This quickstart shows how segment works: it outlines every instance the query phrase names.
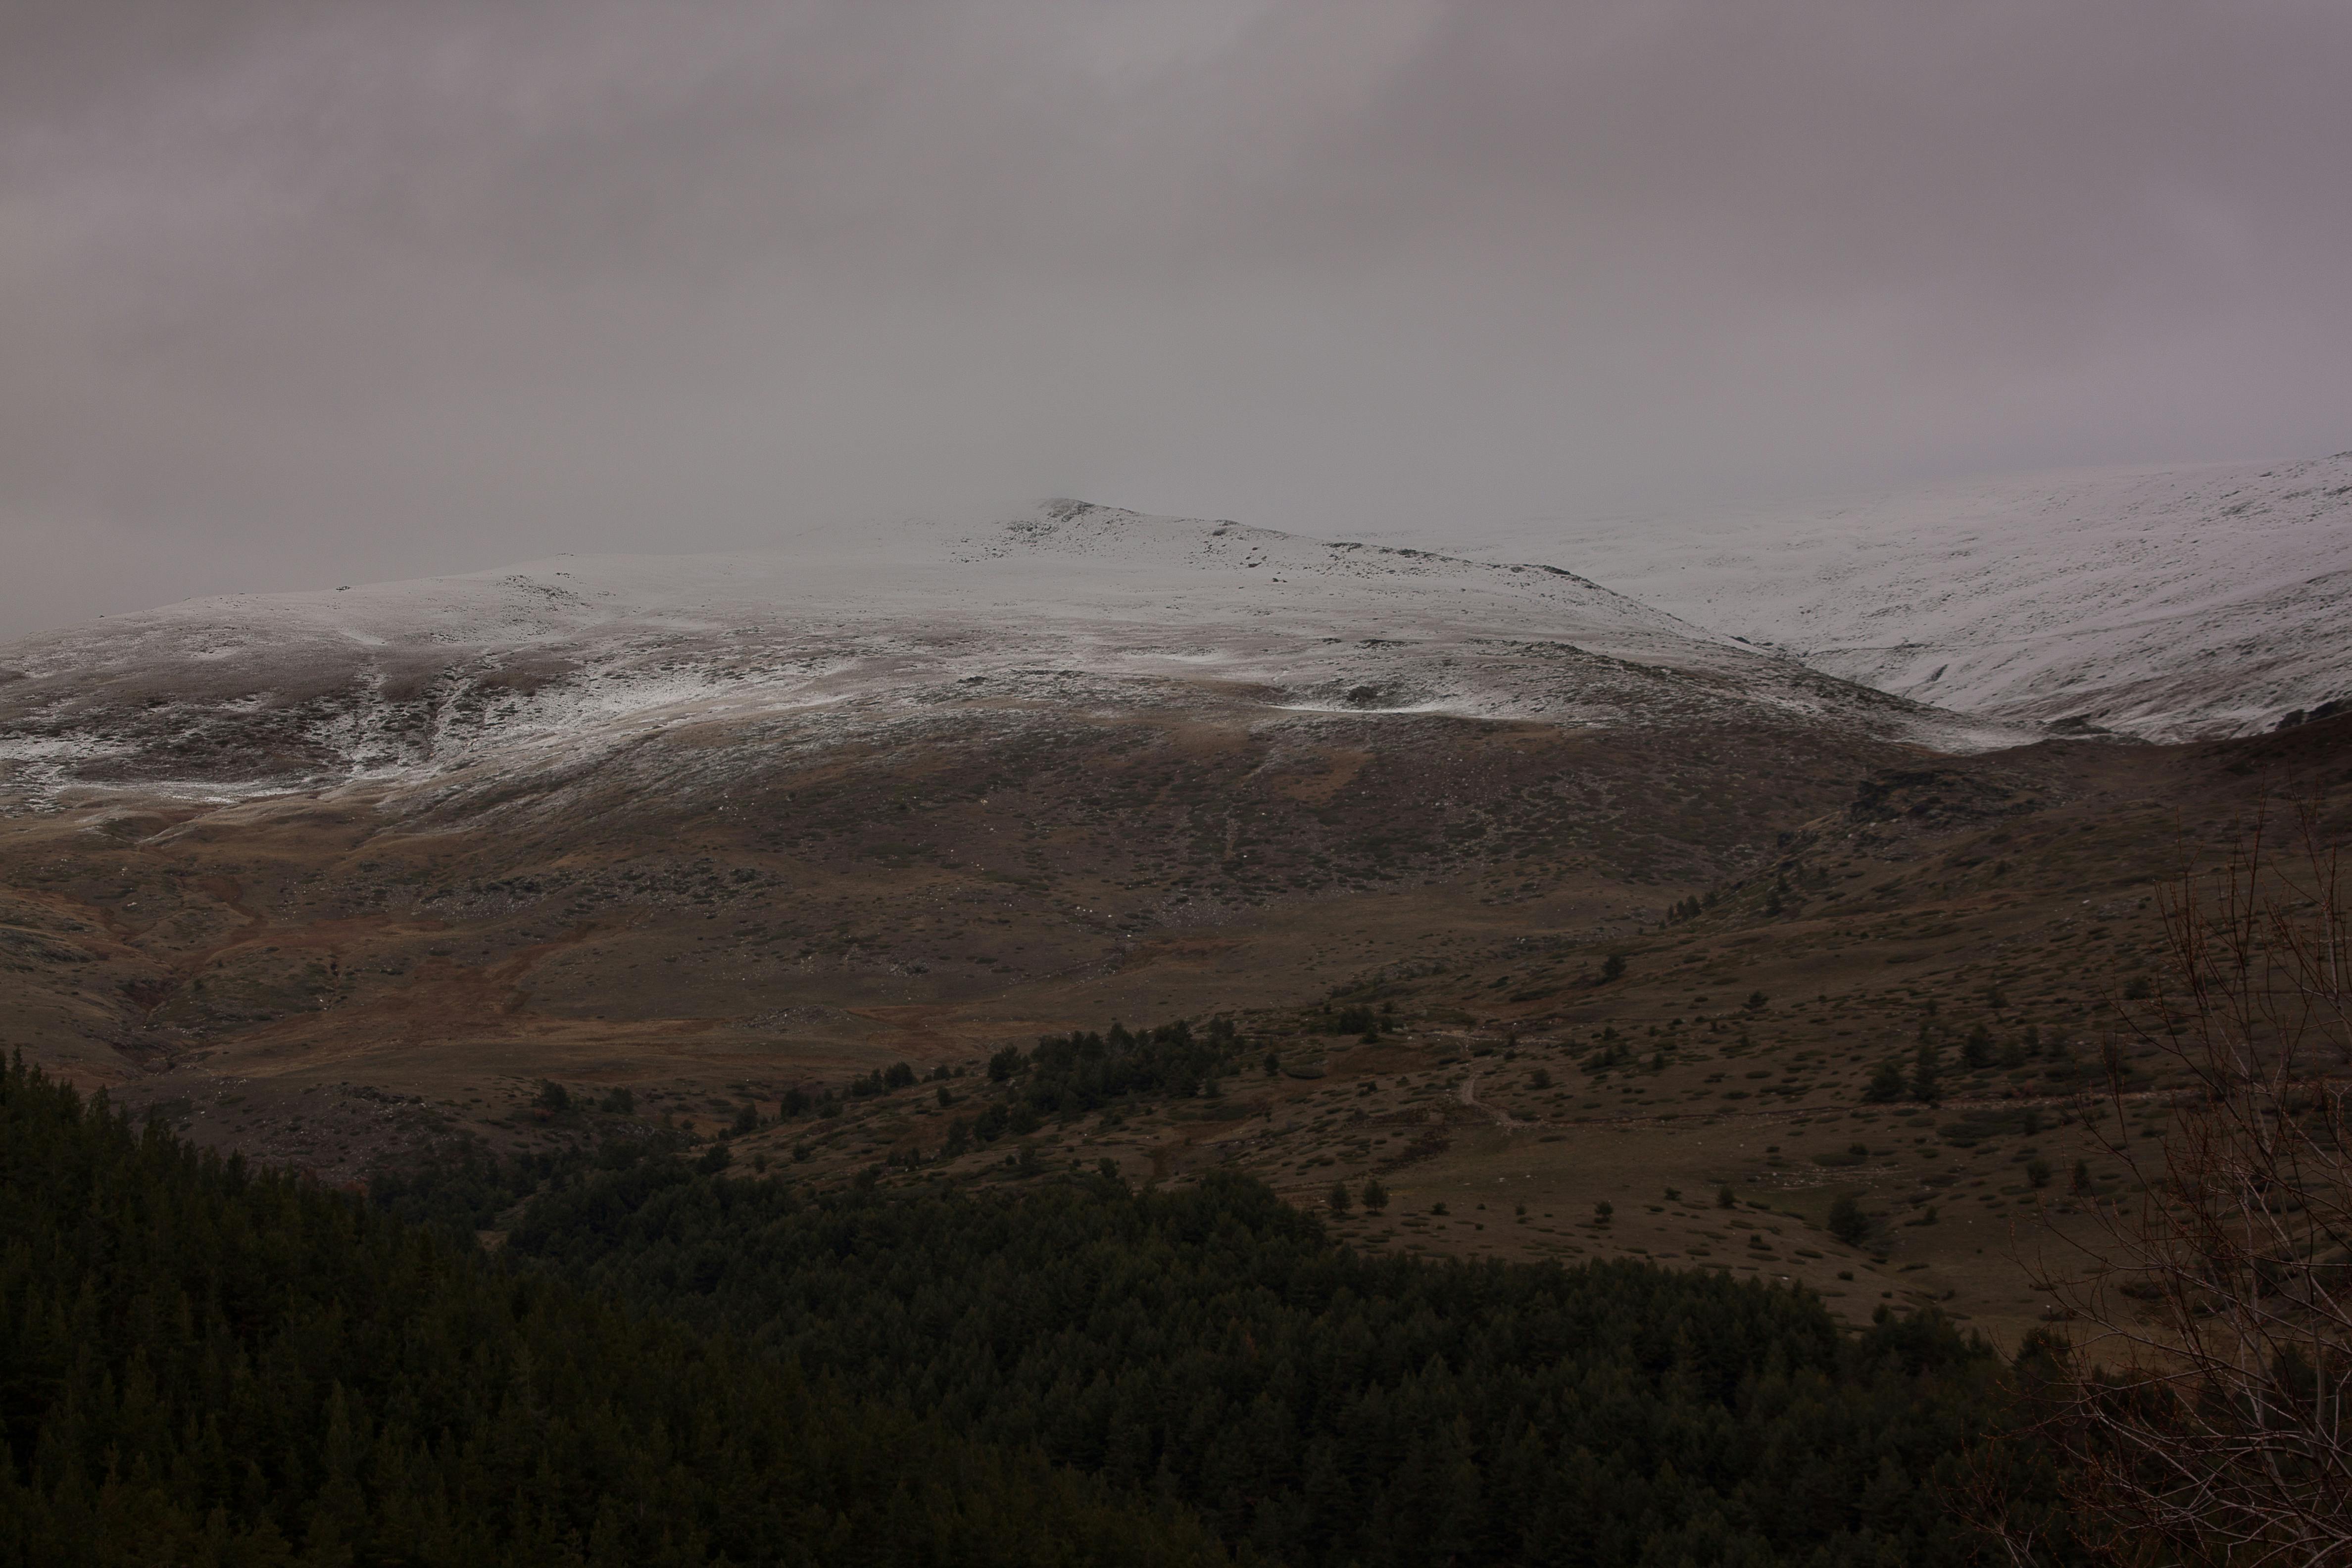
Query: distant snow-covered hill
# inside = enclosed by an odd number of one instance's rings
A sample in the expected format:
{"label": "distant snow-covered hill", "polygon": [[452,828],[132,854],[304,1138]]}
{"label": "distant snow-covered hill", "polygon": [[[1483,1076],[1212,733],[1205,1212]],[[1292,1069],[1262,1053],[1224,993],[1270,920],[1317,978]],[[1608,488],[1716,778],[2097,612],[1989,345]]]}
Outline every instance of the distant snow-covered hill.
{"label": "distant snow-covered hill", "polygon": [[677,557],[563,557],[483,574],[309,593],[200,599],[0,646],[0,801],[45,804],[84,791],[172,789],[217,799],[362,782],[445,803],[595,765],[655,736],[698,735],[701,751],[660,748],[665,764],[726,777],[729,748],[911,740],[978,723],[1050,723],[1057,711],[1198,708],[1231,723],[1310,721],[1316,713],[1448,715],[1599,729],[1761,722],[1956,750],[2019,742],[2038,724],[2163,740],[2248,733],[2352,692],[2352,453],[2311,462],[1981,481],[1739,515],[1497,530],[1442,553],[1418,544],[1319,541],[1227,521],[1153,517],[1068,500],[984,524],[807,530],[765,552]]}
{"label": "distant snow-covered hill", "polygon": [[[663,736],[660,778],[722,784],[738,760],[844,742],[909,743],[982,724],[1051,723],[1056,712],[1198,709],[1230,723],[1312,722],[1315,715],[1445,714],[1586,728],[1698,726],[1727,718],[1965,750],[2013,742],[2018,732],[1916,706],[1746,648],[1559,568],[1294,536],[1231,522],[1151,517],[1075,501],[972,529],[924,524],[813,532],[767,552],[670,557],[566,557],[477,574],[327,591],[196,600],[0,646],[0,797],[37,804],[109,789],[173,790],[215,798],[369,782],[416,802],[508,799],[518,775],[557,779]],[[534,799],[560,809],[563,792],[537,789]]]}
{"label": "distant snow-covered hill", "polygon": [[2045,723],[2072,720],[2156,741],[2226,736],[2272,729],[2288,713],[2352,694],[2352,452],[2305,462],[2105,471],[1937,485],[1832,502],[1707,517],[1642,517],[1589,525],[1531,524],[1475,532],[1466,552],[1559,561],[1606,585],[1714,631],[1788,650],[1821,670],[1963,712]]}

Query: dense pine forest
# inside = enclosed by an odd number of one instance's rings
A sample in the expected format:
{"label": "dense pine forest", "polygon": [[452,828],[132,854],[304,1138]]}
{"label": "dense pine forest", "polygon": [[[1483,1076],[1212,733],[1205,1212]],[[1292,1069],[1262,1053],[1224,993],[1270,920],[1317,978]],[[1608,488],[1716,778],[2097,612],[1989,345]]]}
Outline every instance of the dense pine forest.
{"label": "dense pine forest", "polygon": [[744,1339],[803,1374],[945,1418],[951,1426],[1191,1506],[1228,1542],[1292,1564],[1550,1563],[1969,1563],[1979,1544],[1950,1522],[1943,1487],[2000,1415],[2000,1363],[1938,1318],[1889,1319],[1853,1337],[1802,1293],[1642,1265],[1462,1264],[1360,1256],[1252,1180],[1212,1176],[1195,1187],[1140,1194],[1102,1175],[985,1196],[951,1190],[804,1194],[785,1181],[716,1179],[672,1158],[586,1176],[529,1205],[508,1244],[516,1254],[630,1302]]}
{"label": "dense pine forest", "polygon": [[614,1306],[541,1270],[505,1268],[436,1233],[295,1179],[202,1156],[16,1063],[0,1073],[0,1557],[7,1568],[82,1565],[524,1565],[1210,1563],[1224,1556],[1181,1510],[1050,1467],[1032,1450],[978,1443],[925,1418],[810,1384],[789,1365],[662,1317]]}
{"label": "dense pine forest", "polygon": [[[1140,1194],[1108,1175],[1054,1177],[974,1193],[942,1185],[820,1192],[653,1147],[616,1145],[555,1163],[463,1162],[380,1186],[373,1203],[198,1153],[16,1065],[0,1080],[1,1563],[424,1564],[1277,1562],[1302,1564],[1963,1564],[1985,1558],[1948,1507],[1962,1475],[1998,1468],[2013,1497],[2048,1491],[2031,1447],[2002,1441],[2004,1367],[1985,1347],[1927,1315],[1844,1332],[1804,1293],[1636,1265],[1455,1264],[1361,1257],[1249,1180]],[[466,1229],[480,1210],[536,1188],[500,1253],[484,1254]]]}

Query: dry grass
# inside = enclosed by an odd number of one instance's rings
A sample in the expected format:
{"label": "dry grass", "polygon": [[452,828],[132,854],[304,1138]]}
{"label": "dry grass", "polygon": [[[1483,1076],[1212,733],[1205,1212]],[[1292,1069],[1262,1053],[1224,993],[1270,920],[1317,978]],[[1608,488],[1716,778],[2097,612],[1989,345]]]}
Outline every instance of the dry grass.
{"label": "dry grass", "polygon": [[[960,1093],[991,1049],[1054,1030],[1228,1013],[1255,1041],[1303,1045],[1327,998],[1392,1007],[1402,1027],[1374,1047],[1322,1036],[1325,1078],[1236,1076],[1213,1118],[1191,1101],[1044,1130],[1038,1153],[1175,1181],[1214,1163],[1255,1171],[1307,1205],[1377,1173],[1394,1195],[1387,1213],[1337,1222],[1367,1247],[1572,1258],[1618,1253],[1805,1281],[1849,1313],[1932,1300],[2007,1336],[2042,1316],[2013,1238],[2084,1221],[2119,1175],[2095,1158],[2088,1194],[2070,1181],[2090,1147],[2069,1114],[2119,994],[2159,956],[2157,886],[2226,847],[2229,825],[2279,785],[2315,793],[2344,833],[2352,727],[2338,720],[2259,741],[2175,748],[2053,744],[1965,760],[1820,745],[1798,731],[1594,734],[1432,718],[1234,728],[1171,714],[904,752],[789,758],[720,801],[628,796],[522,831],[393,816],[362,792],[212,808],[141,799],[0,820],[0,955],[16,997],[0,1040],[178,1117],[192,1134],[352,1179],[375,1162],[459,1135],[512,1145],[573,1134],[524,1110],[540,1079],[634,1091],[646,1116],[715,1133],[742,1100],[842,1082],[892,1060],[961,1069]],[[820,1180],[842,1180],[894,1152],[935,1154],[951,1118],[928,1087],[742,1141],[740,1152]],[[1924,1029],[1945,1062],[1940,1109],[1865,1103],[1872,1071],[1915,1057]],[[2160,1131],[2168,1081],[2152,1058],[2130,1088],[2138,1136]],[[1821,1226],[1847,1192],[1877,1218],[1865,1246],[1840,1247]],[[1002,1145],[962,1162],[973,1176],[1002,1171]],[[1713,894],[1697,917],[1664,923],[1667,905]],[[1979,1026],[1989,1060],[1961,1066]]]}

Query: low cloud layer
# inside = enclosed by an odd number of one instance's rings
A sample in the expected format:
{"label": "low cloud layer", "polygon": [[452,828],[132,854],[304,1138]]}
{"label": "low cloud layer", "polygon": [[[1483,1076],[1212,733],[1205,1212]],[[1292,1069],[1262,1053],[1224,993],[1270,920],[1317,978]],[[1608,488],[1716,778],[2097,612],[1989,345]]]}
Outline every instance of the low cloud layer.
{"label": "low cloud layer", "polygon": [[1702,3],[1697,0],[17,0],[0,25],[0,636],[201,593],[471,569],[554,551],[716,549],[768,543],[812,523],[986,509],[1050,492],[1328,532],[1409,527],[1436,543],[1465,519],[1556,517],[2004,468],[2313,454],[2352,447],[2352,8],[2252,0]]}

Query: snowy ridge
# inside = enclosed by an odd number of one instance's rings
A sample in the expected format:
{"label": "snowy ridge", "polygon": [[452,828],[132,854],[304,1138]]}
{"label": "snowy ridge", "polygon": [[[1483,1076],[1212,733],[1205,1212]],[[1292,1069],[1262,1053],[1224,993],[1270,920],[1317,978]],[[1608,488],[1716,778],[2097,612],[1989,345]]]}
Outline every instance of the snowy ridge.
{"label": "snowy ridge", "polygon": [[2014,743],[2017,732],[1893,700],[1745,648],[1568,572],[1056,501],[984,528],[814,531],[771,552],[677,557],[563,557],[485,574],[321,592],[194,600],[0,647],[0,797],[38,805],[92,790],[168,790],[215,798],[362,784],[404,793],[424,809],[499,794],[518,773],[557,778],[630,753],[651,738],[693,739],[695,766],[719,777],[743,758],[858,740],[902,743],[1070,714],[1188,707],[1248,724],[1435,714],[1604,728],[1721,722],[1822,726],[1954,749]]}
{"label": "snowy ridge", "polygon": [[2268,730],[2286,713],[2352,692],[2352,451],[2305,462],[2108,471],[1958,483],[1715,518],[1638,518],[1590,525],[1531,524],[1486,532],[1469,553],[1534,553],[1572,562],[1597,581],[1717,632],[1784,649],[1829,673],[1959,710],[2036,723],[2074,719],[2154,741],[2219,737]]}

